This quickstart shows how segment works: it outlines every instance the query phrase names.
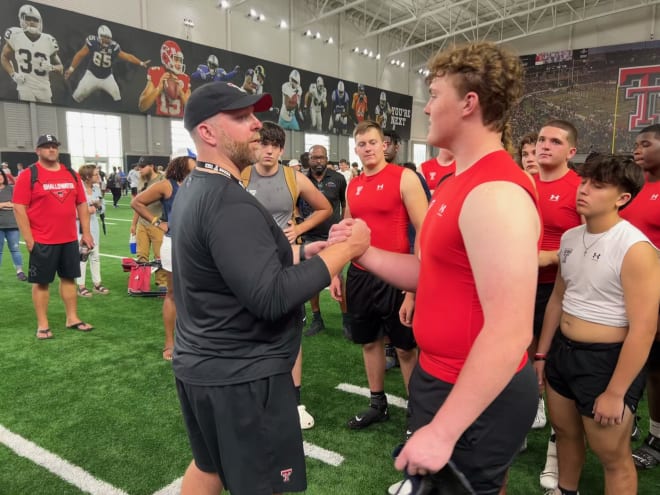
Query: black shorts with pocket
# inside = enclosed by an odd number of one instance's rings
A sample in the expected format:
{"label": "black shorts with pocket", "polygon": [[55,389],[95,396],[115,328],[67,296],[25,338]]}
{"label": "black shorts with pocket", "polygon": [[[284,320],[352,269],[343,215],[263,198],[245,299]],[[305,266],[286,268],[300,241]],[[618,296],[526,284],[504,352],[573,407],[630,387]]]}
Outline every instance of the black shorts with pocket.
{"label": "black shorts with pocket", "polygon": [[[617,365],[623,343],[585,343],[572,341],[558,331],[553,341],[547,357],[545,368],[545,377],[548,384],[558,393],[564,397],[575,402],[578,412],[585,417],[594,418],[593,410],[595,399],[606,390]],[[643,392],[645,381],[644,369],[632,382],[624,397],[624,403],[635,414]]]}
{"label": "black shorts with pocket", "polygon": [[[461,436],[455,446],[451,459],[459,470],[463,473],[476,493],[480,495],[497,495],[505,482],[506,474],[533,423],[538,403],[538,385],[532,366],[528,362],[511,380],[504,389]],[[447,398],[454,385],[436,378],[424,371],[418,363],[415,367],[410,378],[408,410],[410,416],[409,427],[413,432],[430,423]]]}
{"label": "black shorts with pocket", "polygon": [[58,244],[43,244],[35,242],[29,256],[29,264],[28,279],[29,283],[46,284],[53,283],[56,272],[61,279],[74,279],[80,277],[80,245],[77,240],[68,243]]}
{"label": "black shorts with pocket", "polygon": [[187,384],[177,379],[176,383],[181,407],[195,463],[201,471],[218,473],[226,490],[231,491],[232,495],[271,495],[275,493],[305,491],[307,486],[305,462],[300,425],[291,373],[286,373],[240,384],[220,386],[202,386]]}
{"label": "black shorts with pocket", "polygon": [[351,329],[353,342],[359,344],[366,344],[374,342],[387,335],[395,347],[405,350],[414,349],[416,345],[412,329],[403,325],[400,321],[399,310],[404,299],[404,295],[401,290],[395,288],[369,272],[358,268],[351,264],[347,272],[346,287],[347,312],[351,315]]}

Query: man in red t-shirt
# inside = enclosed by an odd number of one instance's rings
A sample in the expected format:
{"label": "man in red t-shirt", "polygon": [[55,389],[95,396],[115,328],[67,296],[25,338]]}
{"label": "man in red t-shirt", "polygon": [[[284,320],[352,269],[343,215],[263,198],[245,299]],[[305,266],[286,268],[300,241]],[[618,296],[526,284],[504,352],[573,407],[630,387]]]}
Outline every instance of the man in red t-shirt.
{"label": "man in red t-shirt", "polygon": [[[538,266],[538,244],[542,230],[533,184],[502,147],[502,131],[522,91],[523,68],[518,57],[493,43],[480,42],[438,53],[429,63],[429,100],[424,111],[429,117],[428,143],[451,150],[456,160],[456,175],[444,181],[436,190],[419,235],[419,255],[393,253],[371,247],[355,262],[403,290],[417,290],[413,329],[421,357],[410,378],[409,413],[413,433],[396,459],[395,466],[413,476],[439,472],[450,460],[464,473],[478,495],[496,495],[505,483],[506,474],[535,416],[538,385],[525,353],[532,336],[533,305]],[[351,230],[361,232],[364,224],[347,222],[332,230],[331,243]]]}
{"label": "man in red t-shirt", "polygon": [[[39,160],[28,173],[23,173],[17,178],[13,199],[15,216],[22,236],[30,253],[28,281],[32,283],[32,297],[37,319],[37,339],[52,339],[47,313],[49,298],[49,284],[53,282],[56,271],[60,278],[60,294],[64,303],[66,315],[66,327],[87,332],[94,328],[83,321],[77,315],[77,296],[75,278],[80,277],[80,246],[91,249],[94,245],[90,230],[89,215],[84,187],[79,175],[59,162],[59,142],[53,134],[46,134],[38,138],[36,149]],[[81,239],[79,244],[76,217],[80,218]]]}
{"label": "man in red t-shirt", "polygon": [[[636,139],[634,151],[634,159],[643,169],[646,175],[646,183],[640,192],[634,199],[630,205],[621,212],[621,217],[627,220],[641,230],[649,238],[656,248],[660,248],[660,124],[655,124],[641,130]],[[660,463],[660,327],[647,360],[647,377],[646,386],[647,390],[650,424],[649,433],[643,445],[633,451],[633,459],[637,467],[648,469],[657,467]]]}
{"label": "man in red t-shirt", "polygon": [[[356,151],[363,165],[363,173],[350,182],[347,189],[345,218],[360,218],[370,227],[372,245],[392,252],[409,253],[408,226],[411,222],[418,232],[428,205],[421,183],[412,171],[386,162],[384,153],[386,147],[381,127],[374,121],[364,120],[357,125],[354,132]],[[362,345],[363,355],[371,395],[369,408],[348,420],[348,426],[353,429],[360,429],[389,418],[387,400],[384,391],[385,360],[384,347],[384,335],[388,336],[396,349],[406,387],[417,357],[415,340],[409,327],[412,320],[412,308],[400,317],[399,311],[405,299],[411,308],[414,294],[406,294],[379,279],[353,262],[349,267],[346,283],[347,312],[350,316],[350,331],[353,342]],[[336,277],[331,287],[331,295],[341,301],[341,286]]]}
{"label": "man in red t-shirt", "polygon": [[[539,171],[534,177],[543,219],[543,238],[539,255],[539,273],[536,294],[534,320],[534,337],[528,351],[531,359],[535,356],[546,307],[554,286],[559,261],[558,254],[561,237],[568,229],[580,225],[581,220],[576,208],[576,195],[581,179],[567,164],[574,157],[577,149],[577,130],[571,123],[563,120],[556,119],[546,122],[539,132],[536,145],[536,155]],[[540,476],[540,485],[546,489],[554,489],[557,485],[557,470],[555,436],[553,431],[549,441],[545,466]],[[540,395],[533,428],[543,428],[546,424],[545,403]]]}

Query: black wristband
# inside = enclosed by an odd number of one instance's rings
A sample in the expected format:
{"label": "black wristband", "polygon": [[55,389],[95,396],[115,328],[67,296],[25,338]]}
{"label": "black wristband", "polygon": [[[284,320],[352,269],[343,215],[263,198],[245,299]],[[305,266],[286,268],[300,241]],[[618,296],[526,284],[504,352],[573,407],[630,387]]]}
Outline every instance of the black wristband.
{"label": "black wristband", "polygon": [[301,262],[305,260],[306,260],[305,253],[305,244],[303,243],[304,244],[300,244],[299,251],[299,261]]}

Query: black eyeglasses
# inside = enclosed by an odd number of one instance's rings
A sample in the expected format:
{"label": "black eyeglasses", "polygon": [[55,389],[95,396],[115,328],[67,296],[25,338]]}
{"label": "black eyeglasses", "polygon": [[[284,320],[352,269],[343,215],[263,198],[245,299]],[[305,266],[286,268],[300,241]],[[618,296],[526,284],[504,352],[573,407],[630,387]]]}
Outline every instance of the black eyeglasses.
{"label": "black eyeglasses", "polygon": [[327,160],[327,156],[322,156],[323,155],[319,156],[311,156],[309,157],[310,161],[316,161]]}

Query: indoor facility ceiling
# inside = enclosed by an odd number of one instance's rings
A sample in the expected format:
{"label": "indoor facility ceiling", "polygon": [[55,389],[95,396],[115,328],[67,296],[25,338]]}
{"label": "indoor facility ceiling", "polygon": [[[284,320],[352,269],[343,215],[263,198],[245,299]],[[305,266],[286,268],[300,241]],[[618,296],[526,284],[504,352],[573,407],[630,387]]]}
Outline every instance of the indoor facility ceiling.
{"label": "indoor facility ceiling", "polygon": [[395,41],[390,50],[382,55],[387,58],[398,57],[407,52],[411,52],[411,64],[422,63],[445,44],[463,41],[488,40],[499,42],[508,42],[536,34],[554,30],[563,26],[577,25],[583,22],[632,10],[659,4],[659,0],[431,0],[304,0],[313,14],[309,20],[297,26],[291,26],[292,29],[302,29],[322,19],[342,14],[345,21],[353,23],[363,35],[342,43],[358,44],[363,40],[386,34]]}

